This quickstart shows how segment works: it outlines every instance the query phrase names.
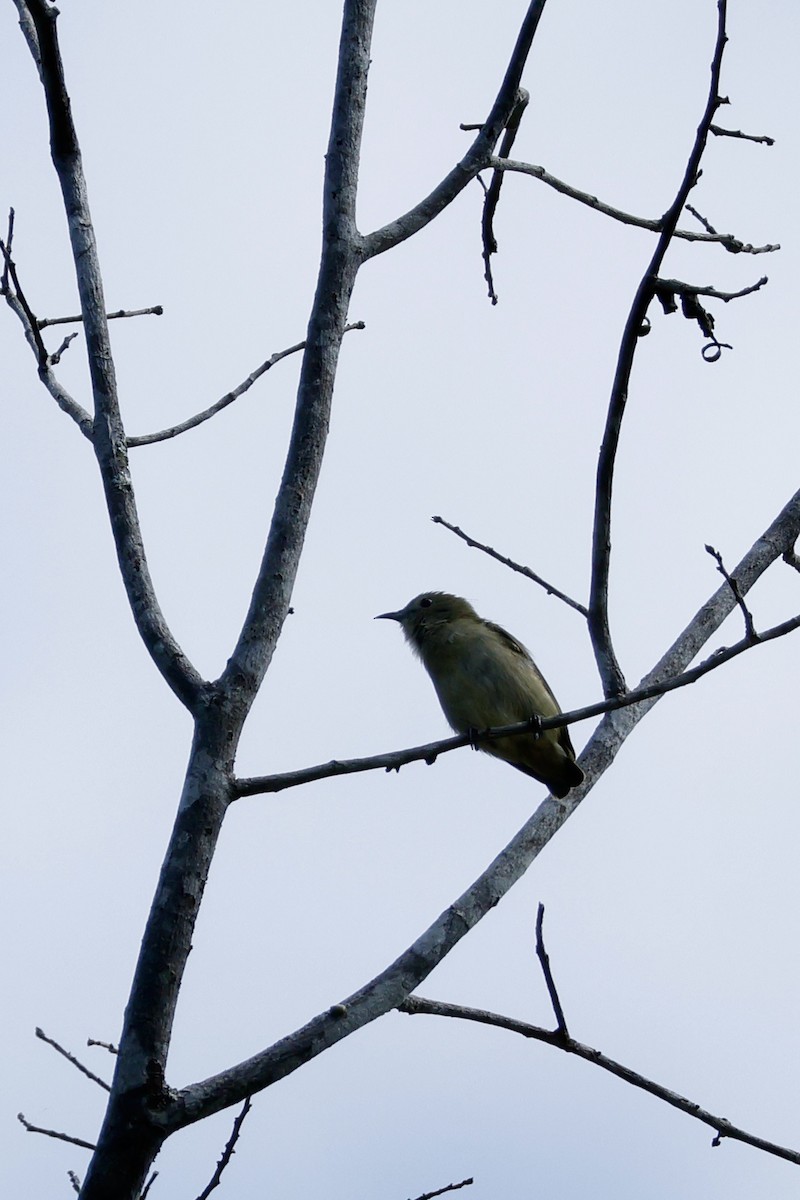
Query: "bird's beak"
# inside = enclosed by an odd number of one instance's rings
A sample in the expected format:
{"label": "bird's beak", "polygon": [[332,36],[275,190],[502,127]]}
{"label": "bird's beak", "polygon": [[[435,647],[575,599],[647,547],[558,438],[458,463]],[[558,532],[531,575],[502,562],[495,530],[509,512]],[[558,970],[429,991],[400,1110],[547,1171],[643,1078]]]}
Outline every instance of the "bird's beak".
{"label": "bird's beak", "polygon": [[399,611],[397,612],[387,612],[382,614],[378,614],[374,619],[389,619],[397,621],[402,621],[403,613]]}

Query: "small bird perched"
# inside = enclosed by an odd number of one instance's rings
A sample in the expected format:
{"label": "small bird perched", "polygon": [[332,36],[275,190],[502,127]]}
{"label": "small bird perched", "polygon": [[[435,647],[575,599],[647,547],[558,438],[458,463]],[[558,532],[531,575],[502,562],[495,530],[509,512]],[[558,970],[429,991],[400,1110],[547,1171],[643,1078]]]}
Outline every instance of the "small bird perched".
{"label": "small bird perched", "polygon": [[[548,719],[562,712],[554,696],[525,647],[501,627],[480,617],[467,600],[444,592],[427,592],[416,597],[399,611],[380,614],[378,618],[398,621],[408,642],[429,673],[446,718],[454,730],[463,733],[512,724],[537,716]],[[509,763],[521,771],[545,784],[560,799],[585,778],[578,764],[566,725],[557,729],[484,741],[479,748]]]}

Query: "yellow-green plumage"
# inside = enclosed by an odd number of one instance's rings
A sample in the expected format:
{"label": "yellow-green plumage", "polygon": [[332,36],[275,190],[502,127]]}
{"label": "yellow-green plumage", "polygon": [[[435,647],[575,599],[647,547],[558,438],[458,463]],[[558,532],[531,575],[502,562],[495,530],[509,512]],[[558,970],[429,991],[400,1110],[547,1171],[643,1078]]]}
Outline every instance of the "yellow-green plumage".
{"label": "yellow-green plumage", "polygon": [[[476,731],[519,722],[536,715],[546,719],[561,712],[554,695],[524,646],[499,626],[481,618],[467,600],[442,592],[428,592],[416,597],[401,611],[379,615],[399,622],[410,645],[420,657],[431,678],[448,722],[456,732]],[[583,780],[566,726],[537,736],[533,733],[478,743],[481,749],[505,761],[548,786],[555,795],[562,797]]]}

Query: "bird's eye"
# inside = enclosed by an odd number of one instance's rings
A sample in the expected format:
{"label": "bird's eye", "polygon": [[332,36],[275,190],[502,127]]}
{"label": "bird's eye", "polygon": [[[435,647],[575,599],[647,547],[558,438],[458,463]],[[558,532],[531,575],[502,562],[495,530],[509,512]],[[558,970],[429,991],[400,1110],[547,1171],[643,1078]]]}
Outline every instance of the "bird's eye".
{"label": "bird's eye", "polygon": [[427,597],[420,600],[420,608],[427,608],[431,606],[432,602],[431,598]]}

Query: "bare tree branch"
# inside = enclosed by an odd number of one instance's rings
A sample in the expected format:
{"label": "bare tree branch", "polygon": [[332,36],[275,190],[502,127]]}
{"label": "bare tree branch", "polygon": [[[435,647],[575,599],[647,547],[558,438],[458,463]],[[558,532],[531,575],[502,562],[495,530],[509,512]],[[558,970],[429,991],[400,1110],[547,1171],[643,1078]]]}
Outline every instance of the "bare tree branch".
{"label": "bare tree branch", "polygon": [[[551,718],[535,718],[535,729],[541,732],[575,723],[658,699],[671,692],[692,684],[754,646],[788,635],[800,627],[800,614],[760,633],[755,631],[730,647],[720,647],[701,663],[676,675],[631,690],[622,695],[566,712]],[[353,760],[333,760],[329,763],[280,774],[239,779],[235,783],[236,796],[272,793],[326,778],[378,769],[399,771],[402,766],[418,760],[431,766],[440,755],[473,744],[476,735],[466,733],[411,748]],[[478,731],[480,741],[531,733],[531,720]]]}
{"label": "bare tree branch", "polygon": [[[332,1045],[401,1004],[447,954],[506,894],[575,810],[613,761],[626,738],[660,698],[656,694],[647,699],[605,713],[579,759],[586,779],[563,800],[547,797],[485,872],[386,969],[345,1000],[313,1018],[306,1025],[252,1057],[212,1077],[183,1089],[162,1113],[165,1130],[176,1130],[243,1100],[289,1074]],[[642,689],[657,688],[664,682],[681,675],[736,605],[730,587],[725,582],[701,608],[666,653],[642,681]],[[743,596],[771,564],[794,545],[800,535],[800,494],[799,490],[745,555],[733,573]]]}
{"label": "bare tree branch", "polygon": [[103,1048],[113,1055],[118,1055],[118,1048],[114,1044],[99,1040],[89,1038],[87,1041],[87,1046],[91,1047],[95,1046]]}
{"label": "bare tree branch", "polygon": [[212,1177],[208,1184],[198,1196],[196,1200],[206,1200],[213,1190],[220,1184],[222,1175],[235,1152],[235,1147],[240,1135],[242,1126],[252,1106],[251,1098],[247,1097],[240,1112],[235,1119],[230,1137],[225,1147]]}
{"label": "bare tree branch", "polygon": [[464,1187],[473,1185],[474,1179],[470,1177],[458,1183],[452,1183],[434,1191],[420,1195],[416,1200],[432,1200],[436,1197],[452,1191],[458,1190]]}
{"label": "bare tree branch", "polygon": [[551,1031],[491,1012],[433,1000],[414,995],[409,997],[399,1007],[399,1011],[411,1015],[432,1015],[472,1021],[508,1030],[527,1038],[545,1043],[591,1063],[709,1126],[717,1133],[711,1145],[718,1145],[723,1137],[739,1141],[795,1164],[800,1164],[800,1152],[777,1144],[751,1134],[720,1116],[713,1114],[696,1103],[632,1070],[594,1048],[579,1042],[559,1030]]}
{"label": "bare tree branch", "polygon": [[[106,313],[106,320],[130,318],[146,315],[163,315],[164,308],[160,305],[134,310],[120,310]],[[83,315],[78,315],[53,318],[38,319],[39,329],[62,324],[83,323]]]}
{"label": "bare tree branch", "polygon": [[363,260],[361,240],[355,225],[356,192],[375,0],[345,0],[329,143],[325,162],[322,255],[301,370],[294,424],[263,558],[244,625],[222,677],[204,693],[205,704],[195,709],[195,735],[180,805],[146,927],[125,1016],[110,1102],[84,1186],[84,1200],[124,1200],[118,1180],[126,1179],[125,1200],[130,1200],[168,1132],[164,1119],[172,1107],[165,1072],[176,1005],[212,856],[232,793],[233,763],[242,727],[268,666],[287,614],[325,449],[337,362],[357,271]]}
{"label": "bare tree branch", "polygon": [[702,287],[689,284],[678,280],[661,278],[657,280],[656,288],[660,298],[662,294],[675,294],[695,296],[701,295],[727,302],[755,293],[768,283],[768,276],[762,276],[756,283],[734,292],[724,292],[712,287]]}
{"label": "bare tree branch", "polygon": [[28,13],[35,27],[50,128],[51,154],[64,199],[81,304],[95,409],[92,441],[99,464],[121,572],[138,630],[158,669],[176,695],[191,711],[197,707],[204,690],[204,682],[175,640],[158,605],[147,564],[130,477],[124,431],[120,414],[99,262],[78,141],[71,114],[56,30],[57,10],[42,0],[16,0],[23,21]]}
{"label": "bare tree branch", "polygon": [[[490,256],[497,252],[497,243],[494,231],[494,218],[498,203],[503,180],[503,172],[495,170],[493,175],[491,184],[486,188],[482,221],[482,236],[485,277],[491,302],[494,306],[498,300],[494,287]],[[497,156],[502,159],[508,158],[514,143],[521,119],[529,102],[529,92],[519,87],[516,102],[509,117],[501,145]]]}
{"label": "bare tree branch", "polygon": [[766,135],[750,135],[738,130],[732,130],[712,124],[709,131],[716,136],[747,140],[751,142],[764,144],[771,147],[775,144],[775,139]]}
{"label": "bare tree branch", "polygon": [[[8,300],[11,296],[16,298],[24,316],[24,324],[26,331],[30,331],[34,350],[40,370],[49,366],[49,356],[41,336],[39,324],[20,285],[17,270],[10,251],[10,242],[13,235],[13,208],[9,218],[9,244],[0,241],[0,252],[3,256],[4,266],[2,285],[2,292]],[[9,284],[9,278],[13,287],[13,293]]]}
{"label": "bare tree branch", "polygon": [[[601,201],[596,196],[580,190],[552,175],[542,166],[514,160],[505,160],[492,155],[486,165],[494,170],[525,174],[538,179],[560,193],[588,207],[621,223],[659,233],[664,230],[664,218],[642,218]],[[691,242],[715,243],[731,253],[762,254],[780,251],[780,245],[772,244],[756,247],[742,241],[731,234],[720,234],[708,228],[705,234],[676,228],[673,237]],[[686,205],[687,210],[693,212],[690,205]]]}
{"label": "bare tree branch", "polygon": [[550,595],[555,596],[584,616],[589,615],[586,607],[573,599],[535,573],[529,568],[519,564],[496,551],[490,547],[474,539],[458,527],[451,524],[440,516],[434,516],[430,519],[435,523],[443,526],[462,539],[469,547],[478,549],[539,585]]}
{"label": "bare tree branch", "polygon": [[745,643],[754,643],[760,639],[760,635],[756,632],[753,617],[744,600],[735,578],[731,577],[725,567],[721,555],[713,546],[706,544],[705,549],[715,560],[717,564],[717,569],[723,576],[731,589],[736,602],[743,615],[745,627]]}
{"label": "bare tree branch", "polygon": [[159,1173],[158,1171],[153,1171],[146,1183],[141,1193],[139,1200],[146,1200],[153,1185],[158,1177]]}
{"label": "bare tree branch", "polygon": [[570,1039],[566,1020],[550,965],[549,957],[544,944],[543,931],[544,905],[540,902],[538,906],[536,925],[536,951],[542,970],[557,1023],[555,1034],[566,1040]]}
{"label": "bare tree branch", "polygon": [[545,0],[531,0],[503,81],[491,111],[466,154],[431,193],[405,214],[363,238],[363,250],[365,259],[381,254],[418,232],[446,208],[479,172],[490,165],[490,157],[503,130],[507,127],[513,111],[517,104],[521,78],[539,21],[545,6]]}
{"label": "bare tree branch", "polygon": [[17,1119],[28,1132],[35,1133],[82,1147],[89,1150],[95,1150],[96,1148],[94,1144],[79,1138],[57,1131],[41,1127],[34,1125],[27,1120],[22,1113],[17,1113]]}
{"label": "bare tree branch", "polygon": [[54,1040],[45,1034],[41,1028],[37,1027],[35,1031],[36,1037],[52,1047],[83,1074],[109,1093],[110,1085],[90,1070],[73,1055]]}
{"label": "bare tree branch", "polygon": [[[83,435],[91,442],[93,437],[93,421],[90,415],[70,394],[59,382],[50,368],[48,355],[48,363],[43,368],[40,363],[38,372],[40,380],[61,409],[75,422]],[[39,351],[25,310],[18,297],[7,290],[4,294],[8,306],[22,324],[25,337],[35,356],[39,362]]]}
{"label": "bare tree branch", "polygon": [[[281,360],[306,348],[306,341],[302,341],[273,355],[258,367],[239,385],[208,408],[179,424],[156,433],[136,436],[127,438],[127,444],[129,448],[152,444],[172,438],[200,425],[231,404],[242,395],[265,373]],[[345,326],[344,333],[354,330],[362,330],[366,327],[362,320]]]}
{"label": "bare tree branch", "polygon": [[592,556],[592,571],[588,623],[596,660],[605,695],[610,696],[625,692],[625,681],[613,648],[608,613],[608,596],[610,565],[612,492],[615,462],[633,362],[640,331],[653,295],[660,268],[688,196],[695,184],[710,125],[719,104],[719,80],[725,40],[726,0],[718,0],[718,25],[708,97],[681,185],[663,220],[663,228],[650,262],[639,284],[623,333],[598,462]]}

